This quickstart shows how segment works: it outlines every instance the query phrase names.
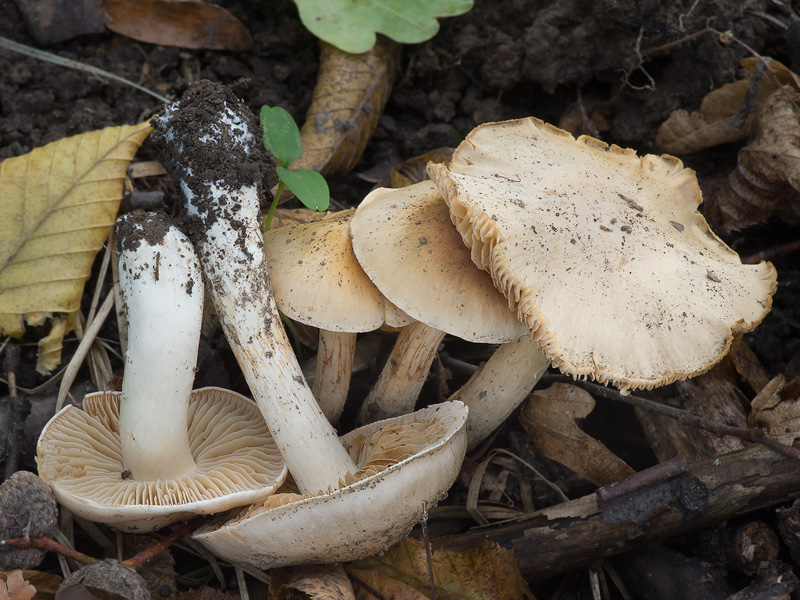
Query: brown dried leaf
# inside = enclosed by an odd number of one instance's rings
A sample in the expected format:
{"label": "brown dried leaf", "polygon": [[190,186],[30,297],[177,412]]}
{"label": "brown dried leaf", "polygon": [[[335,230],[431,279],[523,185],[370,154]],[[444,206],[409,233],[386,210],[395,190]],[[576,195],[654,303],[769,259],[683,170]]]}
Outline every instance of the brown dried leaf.
{"label": "brown dried leaf", "polygon": [[793,223],[800,221],[800,110],[800,93],[788,88],[784,88],[775,92],[761,103],[753,119],[749,144],[739,152],[737,168],[730,176],[728,184],[708,200],[706,211],[711,222],[725,234],[767,221],[772,215],[777,214],[787,221]]}
{"label": "brown dried leaf", "polygon": [[[741,80],[724,85],[706,95],[703,100],[699,112],[690,113],[685,110],[675,110],[661,126],[656,137],[656,144],[661,151],[673,154],[683,154],[690,153],[721,144],[746,138],[750,130],[753,110],[743,121],[736,119],[751,83],[752,76]],[[800,91],[800,81],[794,73],[777,61],[766,59],[776,78],[782,84]],[[762,79],[752,107],[757,108],[761,102],[778,89],[774,79],[767,74]],[[753,73],[760,60],[754,58],[748,58],[739,61],[744,68]]]}
{"label": "brown dried leaf", "polygon": [[373,600],[377,597],[381,597],[387,600],[426,600],[430,597],[422,593],[410,586],[386,575],[376,570],[361,570],[347,567],[346,571],[351,578],[356,596],[356,600]]}
{"label": "brown dried leaf", "polygon": [[400,164],[393,166],[390,172],[390,184],[392,188],[400,188],[429,179],[427,172],[427,165],[429,162],[438,163],[449,163],[455,149],[451,147],[440,147],[418,156],[411,158]]}
{"label": "brown dried leaf", "polygon": [[278,568],[270,570],[270,600],[355,600],[355,593],[345,570],[339,565],[310,565],[304,566]]}
{"label": "brown dried leaf", "polygon": [[[520,572],[512,552],[496,544],[485,542],[482,548],[464,552],[441,550],[432,551],[432,569],[437,599],[444,600],[456,599],[473,600],[535,600]],[[352,567],[359,569],[373,569],[414,588],[429,597],[430,584],[425,547],[422,541],[409,538],[392,546],[380,556],[375,556],[352,563]]]}
{"label": "brown dried leaf", "polygon": [[301,156],[290,165],[290,170],[315,169],[324,175],[334,177],[347,173],[355,166],[374,131],[390,94],[400,55],[400,46],[385,38],[381,38],[372,50],[363,54],[349,54],[321,41],[320,67],[311,105],[300,133],[303,149]]}
{"label": "brown dried leaf", "polygon": [[246,27],[226,10],[216,5],[194,0],[98,0],[98,7],[107,27],[115,32],[137,40],[155,44],[195,49],[246,51],[252,48],[252,39]]}
{"label": "brown dried leaf", "polygon": [[601,443],[585,433],[577,426],[575,419],[585,418],[591,413],[595,405],[594,400],[589,393],[576,386],[567,384],[555,384],[545,390],[534,392],[530,397],[520,416],[521,424],[532,436],[537,447],[545,456],[566,466],[598,486],[607,485],[634,473],[633,469],[609,450]]}
{"label": "brown dried leaf", "polygon": [[780,435],[792,433],[800,433],[800,378],[796,378],[788,383],[783,375],[778,375],[769,382],[757,395],[751,402],[751,413],[748,419],[750,427],[760,427],[765,429],[767,433],[774,435]]}

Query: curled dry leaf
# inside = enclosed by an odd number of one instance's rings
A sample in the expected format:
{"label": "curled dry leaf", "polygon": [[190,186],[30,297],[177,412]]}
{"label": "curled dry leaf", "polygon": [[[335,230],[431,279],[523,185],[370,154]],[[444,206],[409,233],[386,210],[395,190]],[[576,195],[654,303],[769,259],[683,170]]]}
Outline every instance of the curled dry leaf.
{"label": "curled dry leaf", "polygon": [[449,163],[455,149],[451,147],[440,147],[418,156],[413,157],[393,167],[390,172],[390,186],[393,188],[399,188],[408,186],[421,181],[429,179],[427,172],[427,165],[429,162],[436,163]]}
{"label": "curled dry leaf", "polygon": [[783,375],[778,375],[769,382],[757,395],[751,402],[751,412],[748,419],[750,427],[761,427],[769,434],[778,436],[786,434],[800,435],[800,376],[788,382]]}
{"label": "curled dry leaf", "polygon": [[573,385],[565,384],[555,384],[545,390],[534,392],[530,397],[520,417],[523,427],[531,434],[538,449],[548,458],[566,466],[598,486],[610,484],[634,473],[633,469],[601,443],[585,433],[576,424],[575,419],[585,418],[594,410],[595,402],[589,393]]}
{"label": "curled dry leaf", "polygon": [[22,570],[17,569],[8,573],[5,582],[0,581],[0,600],[31,600],[35,595],[37,591],[35,587],[28,581],[25,578]]}
{"label": "curled dry leaf", "polygon": [[376,127],[391,90],[400,55],[400,46],[382,37],[371,50],[362,54],[350,54],[322,41],[319,73],[311,104],[301,131],[301,138],[303,149],[301,156],[290,165],[289,170],[314,169],[326,176],[337,176],[345,174],[353,168],[361,156]]}
{"label": "curled dry leaf", "polygon": [[750,141],[739,153],[737,167],[730,175],[728,183],[707,200],[705,212],[713,226],[726,234],[765,222],[775,214],[790,223],[800,223],[800,93],[790,88],[783,88],[776,91],[761,103],[753,119]]}
{"label": "curled dry leaf", "polygon": [[151,129],[147,122],[132,126],[111,127],[59,140],[21,156],[8,159],[0,163],[0,333],[21,338],[27,326],[42,325],[49,321],[52,326],[49,335],[39,345],[50,350],[43,361],[41,353],[37,370],[47,373],[59,364],[61,338],[74,328],[85,282],[90,274],[93,261],[113,226],[122,196],[127,166]]}
{"label": "curled dry leaf", "polygon": [[[513,552],[493,543],[485,542],[481,548],[463,552],[458,552],[440,549],[432,551],[432,569],[437,599],[494,600],[533,600],[533,595],[521,574]],[[374,570],[408,585],[430,597],[430,576],[428,571],[427,556],[423,541],[409,538],[392,546],[384,553],[352,563],[357,577],[365,570]],[[354,572],[348,567],[348,572]]]}
{"label": "curled dry leaf", "polygon": [[[778,83],[800,91],[800,79],[786,67],[777,61],[766,59],[768,67],[776,75],[774,79],[768,74],[756,78],[752,76],[724,85],[706,95],[703,100],[699,111],[691,113],[683,109],[674,111],[661,126],[656,137],[656,146],[663,152],[677,155],[690,153],[718,145],[746,138],[750,131],[753,112],[765,99],[778,89]],[[761,61],[756,58],[745,58],[739,62],[749,73],[754,73]],[[750,111],[745,106],[745,114],[740,115],[747,93],[755,93],[749,105]],[[758,88],[750,92],[751,83]]]}
{"label": "curled dry leaf", "polygon": [[97,0],[99,11],[107,27],[114,32],[143,42],[194,49],[246,51],[252,47],[252,39],[248,30],[242,23],[226,10],[213,4],[194,0]]}

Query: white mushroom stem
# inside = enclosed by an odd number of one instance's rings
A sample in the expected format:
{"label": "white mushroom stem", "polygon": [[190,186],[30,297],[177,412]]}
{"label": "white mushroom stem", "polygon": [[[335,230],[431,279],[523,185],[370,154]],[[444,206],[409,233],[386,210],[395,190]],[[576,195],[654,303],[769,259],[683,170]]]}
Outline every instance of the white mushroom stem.
{"label": "white mushroom stem", "polygon": [[[166,167],[180,183],[192,236],[222,327],[256,401],[287,465],[302,493],[313,493],[330,488],[336,489],[347,473],[356,471],[355,465],[322,412],[304,378],[281,323],[273,296],[264,253],[259,204],[259,184],[253,182],[267,167],[259,133],[253,116],[223,88],[206,82],[191,91],[177,107],[170,107],[157,120],[167,151]],[[201,164],[210,172],[194,173],[195,164]],[[191,156],[183,157],[187,147],[191,147]]]}
{"label": "white mushroom stem", "polygon": [[195,469],[188,436],[188,402],[192,387],[202,318],[203,294],[200,267],[189,239],[175,228],[153,233],[164,238],[151,240],[143,229],[151,223],[164,227],[165,217],[154,221],[142,218],[121,225],[119,264],[120,286],[125,301],[129,326],[119,423],[123,463],[133,479],[143,481],[177,478]]}
{"label": "white mushroom stem", "polygon": [[313,394],[317,399],[321,409],[329,421],[333,424],[338,423],[347,398],[351,376],[357,337],[356,333],[331,331],[320,329],[314,382],[312,388]]}
{"label": "white mushroom stem", "polygon": [[386,364],[366,399],[359,415],[360,422],[369,423],[379,420],[409,413],[413,410],[438,349],[446,333],[417,321],[402,329],[391,352]]}
{"label": "white mushroom stem", "polygon": [[500,345],[494,353],[464,385],[447,400],[460,400],[469,407],[469,418],[467,422],[468,449],[472,449],[502,424],[527,396],[548,368],[550,364],[539,348],[537,343],[529,336],[518,340]]}

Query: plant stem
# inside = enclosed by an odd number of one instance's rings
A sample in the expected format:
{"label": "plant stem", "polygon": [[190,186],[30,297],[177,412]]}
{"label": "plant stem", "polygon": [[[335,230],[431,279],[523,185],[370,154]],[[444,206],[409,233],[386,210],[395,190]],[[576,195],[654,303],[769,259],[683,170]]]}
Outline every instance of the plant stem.
{"label": "plant stem", "polygon": [[276,210],[282,192],[285,187],[285,183],[280,179],[277,189],[266,218],[264,226],[264,231],[268,231],[270,229],[272,220]]}

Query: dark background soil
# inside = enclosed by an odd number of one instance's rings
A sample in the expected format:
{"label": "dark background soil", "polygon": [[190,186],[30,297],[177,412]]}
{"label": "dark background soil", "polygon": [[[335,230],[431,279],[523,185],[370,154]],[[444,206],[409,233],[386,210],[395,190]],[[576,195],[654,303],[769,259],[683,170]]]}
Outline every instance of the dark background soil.
{"label": "dark background soil", "polygon": [[[440,146],[455,146],[475,126],[482,122],[532,116],[642,152],[657,152],[654,141],[658,126],[678,107],[696,111],[705,93],[737,78],[739,59],[755,51],[800,71],[800,2],[764,0],[477,0],[472,12],[442,21],[440,33],[429,42],[405,47],[395,86],[371,142],[353,172],[330,184],[335,207],[355,206],[375,184],[385,183],[391,166]],[[78,37],[47,49],[57,54],[105,69],[175,99],[193,82],[205,78],[237,85],[236,92],[257,112],[261,105],[283,106],[301,123],[311,100],[318,64],[318,41],[300,24],[293,3],[286,1],[219,1],[249,28],[255,44],[249,53],[187,50],[141,43],[113,33]],[[0,49],[0,160],[25,153],[59,138],[109,126],[140,122],[163,108],[157,99],[124,85]],[[780,281],[771,316],[746,340],[772,375],[784,371],[800,354],[800,272],[797,253],[775,259]],[[735,167],[739,145],[731,145],[680,158],[697,173],[704,190],[719,185]],[[723,238],[744,256],[798,238],[797,228],[774,219],[765,225]],[[14,0],[0,0],[0,36],[35,46]],[[21,368],[20,385],[30,387],[41,381],[31,362]],[[162,179],[143,184],[165,192],[165,208],[172,209],[169,183]],[[731,31],[736,42],[721,43],[718,34],[700,32],[708,25],[719,31]],[[157,154],[147,140],[136,160],[154,160]],[[447,346],[450,355],[469,358],[456,341]]]}

